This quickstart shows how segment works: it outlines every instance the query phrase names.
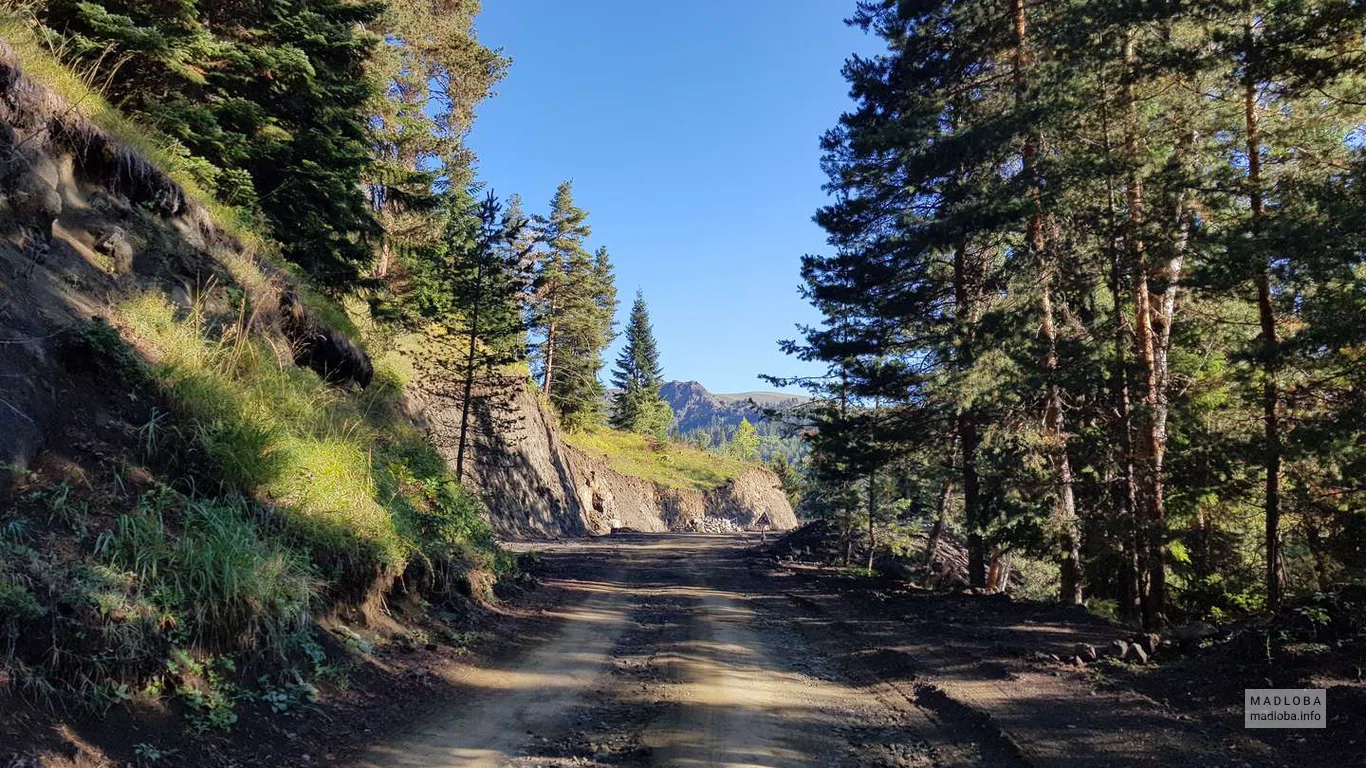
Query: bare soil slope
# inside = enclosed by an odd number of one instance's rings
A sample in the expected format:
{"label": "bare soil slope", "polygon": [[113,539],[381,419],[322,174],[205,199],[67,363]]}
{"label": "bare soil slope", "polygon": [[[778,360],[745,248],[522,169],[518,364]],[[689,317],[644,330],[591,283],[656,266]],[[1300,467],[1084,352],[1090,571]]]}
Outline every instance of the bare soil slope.
{"label": "bare soil slope", "polygon": [[[561,435],[557,421],[524,380],[511,378],[478,394],[474,415],[472,453],[463,480],[479,490],[490,510],[490,522],[501,537],[532,538],[606,533],[618,527],[647,532],[698,529],[707,518],[723,519],[740,528],[753,528],[762,515],[774,529],[794,528],[798,523],[777,476],[765,467],[754,466],[714,489],[671,488],[615,470],[608,462],[570,445]],[[453,465],[457,453],[461,406],[460,393],[438,368],[424,368],[421,360],[414,360],[421,374],[410,384],[411,412],[425,427],[435,444]]]}

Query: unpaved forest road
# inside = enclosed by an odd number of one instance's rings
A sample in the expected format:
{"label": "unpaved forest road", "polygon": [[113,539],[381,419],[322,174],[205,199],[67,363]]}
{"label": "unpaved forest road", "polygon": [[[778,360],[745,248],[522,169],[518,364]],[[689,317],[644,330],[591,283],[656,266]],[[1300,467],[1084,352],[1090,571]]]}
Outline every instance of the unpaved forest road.
{"label": "unpaved forest road", "polygon": [[844,596],[821,591],[801,576],[750,556],[753,538],[694,535],[631,535],[553,545],[543,553],[554,586],[565,591],[559,630],[550,639],[498,666],[462,666],[444,675],[457,693],[451,702],[434,703],[407,730],[368,750],[360,764],[372,768],[434,768],[450,766],[983,766],[1265,765],[1271,756],[1184,722],[1149,700],[1129,694],[1093,691],[1081,676],[1014,662],[1005,650],[1016,635],[1058,643],[1092,638],[1070,627],[1025,621],[1015,626],[970,626],[972,616],[894,617]]}

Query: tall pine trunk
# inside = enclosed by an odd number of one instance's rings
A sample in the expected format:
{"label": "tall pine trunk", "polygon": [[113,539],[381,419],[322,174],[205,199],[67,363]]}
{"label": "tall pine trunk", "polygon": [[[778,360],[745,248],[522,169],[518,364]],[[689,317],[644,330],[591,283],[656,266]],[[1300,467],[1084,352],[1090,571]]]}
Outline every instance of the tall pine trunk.
{"label": "tall pine trunk", "polygon": [[1158,366],[1153,324],[1153,301],[1149,284],[1149,266],[1144,237],[1144,192],[1141,169],[1138,104],[1135,83],[1138,76],[1137,50],[1133,30],[1126,30],[1123,46],[1125,77],[1122,94],[1126,116],[1125,147],[1127,220],[1126,225],[1126,243],[1132,276],[1135,356],[1143,386],[1141,407],[1136,417],[1133,452],[1138,508],[1142,618],[1145,627],[1160,625],[1165,604],[1164,517],[1160,473],[1162,447],[1160,443],[1157,415],[1160,407]]}
{"label": "tall pine trunk", "polygon": [[876,535],[875,525],[877,508],[876,503],[876,470],[869,472],[868,483],[868,550],[866,560],[866,568],[870,573],[873,569],[876,543]]}
{"label": "tall pine trunk", "polygon": [[472,309],[468,334],[467,356],[464,375],[460,426],[456,465],[456,479],[463,483],[464,479],[463,470],[467,444],[468,426],[471,409],[472,389],[475,376],[475,361],[482,300],[483,282],[483,267],[481,263],[476,272],[476,284],[474,305]]}
{"label": "tall pine trunk", "polygon": [[545,396],[549,399],[551,392],[552,378],[555,352],[557,323],[556,314],[557,310],[555,297],[551,295],[548,310],[547,336],[545,343],[543,381],[542,389]]}
{"label": "tall pine trunk", "polygon": [[[1283,591],[1279,532],[1283,451],[1279,411],[1278,335],[1275,311],[1272,302],[1270,266],[1265,262],[1259,266],[1257,278],[1257,301],[1260,329],[1260,358],[1263,379],[1262,404],[1264,427],[1264,462],[1265,482],[1264,505],[1267,608],[1273,611],[1279,607]],[[1257,86],[1254,71],[1256,61],[1255,18],[1252,0],[1245,0],[1244,42],[1245,46],[1244,104],[1247,162],[1248,197],[1253,231],[1253,242],[1259,245],[1265,216]]]}
{"label": "tall pine trunk", "polygon": [[[953,488],[953,480],[947,476],[942,484],[936,505],[936,517],[927,540],[923,561],[925,566],[930,566],[935,557],[946,526]],[[953,456],[957,449],[958,436],[956,430],[951,438],[948,453],[947,469],[951,472],[953,468]]]}
{"label": "tall pine trunk", "polygon": [[[979,441],[977,415],[970,405],[959,413],[957,427],[962,459],[962,481],[968,544],[968,573],[970,586],[987,587],[986,549],[983,531],[984,521],[981,508],[980,487],[976,464]],[[972,289],[967,261],[968,256],[966,243],[959,243],[954,252],[955,322],[957,326],[959,370],[969,370],[974,362],[974,351],[971,342],[973,315]]]}
{"label": "tall pine trunk", "polygon": [[[1037,166],[1037,157],[1041,141],[1037,130],[1029,128],[1021,153],[1021,173],[1028,183],[1033,207],[1027,226],[1027,242],[1041,273],[1041,330],[1046,343],[1044,366],[1048,381],[1044,420],[1051,462],[1057,477],[1057,489],[1053,512],[1053,524],[1060,538],[1060,601],[1069,604],[1082,604],[1080,545],[1074,490],[1074,482],[1062,405],[1062,390],[1057,381],[1059,361],[1052,292],[1057,265],[1045,242],[1042,192],[1043,180]],[[1013,0],[1016,47],[1014,69],[1017,107],[1023,107],[1028,95],[1027,75],[1030,64],[1027,14],[1025,0]]]}
{"label": "tall pine trunk", "polygon": [[[1110,377],[1109,386],[1113,417],[1111,428],[1114,462],[1119,469],[1118,477],[1106,478],[1113,512],[1108,526],[1119,546],[1119,567],[1117,576],[1118,614],[1124,622],[1137,622],[1141,615],[1141,575],[1139,563],[1139,530],[1132,446],[1134,441],[1130,386],[1130,366],[1126,354],[1130,332],[1122,309],[1127,288],[1121,236],[1128,224],[1121,221],[1117,197],[1119,184],[1112,172],[1106,171],[1109,276],[1107,283],[1112,308]],[[1107,168],[1114,167],[1115,148],[1112,138],[1109,88],[1103,67],[1099,74],[1103,149]]]}

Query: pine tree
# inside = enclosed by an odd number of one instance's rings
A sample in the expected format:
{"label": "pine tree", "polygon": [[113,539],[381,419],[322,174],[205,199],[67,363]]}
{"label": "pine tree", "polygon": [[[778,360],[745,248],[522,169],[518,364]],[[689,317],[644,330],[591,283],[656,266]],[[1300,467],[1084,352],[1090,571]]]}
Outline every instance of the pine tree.
{"label": "pine tree", "polygon": [[535,359],[544,392],[556,407],[565,426],[575,430],[602,424],[605,389],[598,377],[603,366],[602,353],[611,339],[617,301],[612,265],[605,247],[590,255],[585,244],[591,233],[586,213],[574,204],[571,182],[563,182],[552,199],[550,214],[536,218],[540,248],[535,258],[536,279],[528,311],[529,323],[537,340]]}
{"label": "pine tree", "polygon": [[892,508],[933,510],[936,541],[961,503],[973,584],[1000,588],[1016,552],[1060,561],[1062,598],[1073,603],[1085,594],[1116,599],[1123,618],[1155,627],[1165,619],[1173,579],[1185,611],[1231,610],[1257,589],[1274,608],[1291,582],[1321,588],[1353,558],[1341,544],[1364,527],[1359,494],[1341,479],[1364,462],[1359,430],[1346,425],[1366,408],[1359,357],[1359,286],[1362,156],[1358,138],[1365,66],[1360,37],[1366,8],[1339,0],[1221,0],[1201,4],[1169,3],[890,0],[860,3],[852,22],[884,39],[886,52],[845,64],[856,106],[823,141],[833,203],[817,213],[832,254],[803,258],[806,295],[826,319],[785,350],[828,366],[810,409],[810,508],[834,516],[847,533],[858,508],[873,525]]}
{"label": "pine tree", "polygon": [[610,423],[613,428],[655,436],[659,440],[664,439],[673,417],[672,410],[659,394],[663,381],[657,346],[642,293],[638,290],[625,331],[626,342],[617,359],[612,382],[617,391],[614,396]]}
{"label": "pine tree", "polygon": [[533,298],[529,310],[529,325],[539,338],[536,350],[542,392],[553,397],[558,347],[562,339],[564,317],[569,299],[567,295],[571,263],[586,256],[584,243],[591,234],[586,212],[573,204],[572,182],[561,183],[550,203],[550,213],[546,216],[537,216],[534,220],[541,246],[535,256],[536,275]]}
{"label": "pine tree", "polygon": [[366,117],[374,87],[363,71],[378,39],[360,29],[378,17],[381,5],[330,0],[277,0],[247,5],[217,2],[159,5],[117,0],[101,3],[58,0],[42,7],[42,22],[71,41],[66,50],[78,65],[125,59],[112,76],[109,89],[121,109],[149,123],[178,142],[188,153],[186,164],[220,200],[262,214],[287,257],[327,287],[351,286],[372,257],[371,243],[380,233],[359,181],[371,164]]}
{"label": "pine tree", "polygon": [[375,273],[402,297],[406,286],[403,265],[391,276],[397,262],[428,251],[444,230],[440,219],[450,211],[439,199],[444,190],[463,190],[473,182],[472,156],[464,141],[473,120],[474,108],[506,73],[508,60],[477,42],[472,24],[479,10],[479,0],[443,0],[435,4],[402,0],[388,4],[383,14],[369,25],[382,39],[366,69],[375,89],[368,108],[372,151],[375,161],[367,176],[367,192],[384,231]]}
{"label": "pine tree", "polygon": [[478,207],[475,216],[479,227],[473,232],[458,232],[463,217],[456,216],[447,235],[451,256],[445,281],[452,293],[453,306],[463,322],[464,351],[459,372],[462,409],[455,467],[457,478],[463,476],[475,382],[483,376],[494,374],[502,367],[525,358],[525,333],[518,300],[529,281],[524,254],[512,248],[526,224],[525,220],[507,215],[491,191]]}

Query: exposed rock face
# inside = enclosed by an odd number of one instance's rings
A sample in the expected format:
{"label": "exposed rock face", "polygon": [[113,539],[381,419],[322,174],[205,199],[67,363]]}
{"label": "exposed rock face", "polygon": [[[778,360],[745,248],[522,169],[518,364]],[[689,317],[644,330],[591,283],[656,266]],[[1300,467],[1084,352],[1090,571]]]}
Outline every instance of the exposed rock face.
{"label": "exposed rock face", "polygon": [[312,317],[293,290],[286,290],[280,300],[283,331],[294,347],[295,364],[310,368],[326,381],[335,384],[355,383],[363,389],[371,383],[374,371],[370,357],[357,345],[342,333],[321,323]]}
{"label": "exposed rock face", "polygon": [[[556,422],[523,382],[508,381],[495,392],[481,391],[474,407],[464,481],[479,489],[489,507],[492,525],[500,535],[512,537],[560,536],[610,532],[614,528],[629,528],[644,532],[699,529],[707,518],[724,518],[743,528],[753,528],[764,515],[771,529],[789,529],[798,523],[775,474],[763,468],[752,468],[720,488],[706,492],[662,487],[644,479],[619,473],[601,460],[577,450],[563,441]],[[458,449],[461,404],[455,386],[442,386],[439,376],[420,376],[409,388],[414,414],[425,425],[438,449],[453,463]]]}
{"label": "exposed rock face", "polygon": [[809,399],[802,396],[757,392],[734,394],[714,394],[696,381],[680,382],[671,380],[661,387],[660,394],[670,405],[674,412],[674,420],[672,426],[684,434],[718,425],[733,429],[745,418],[757,423],[763,417],[763,408],[787,409],[799,405]]}

